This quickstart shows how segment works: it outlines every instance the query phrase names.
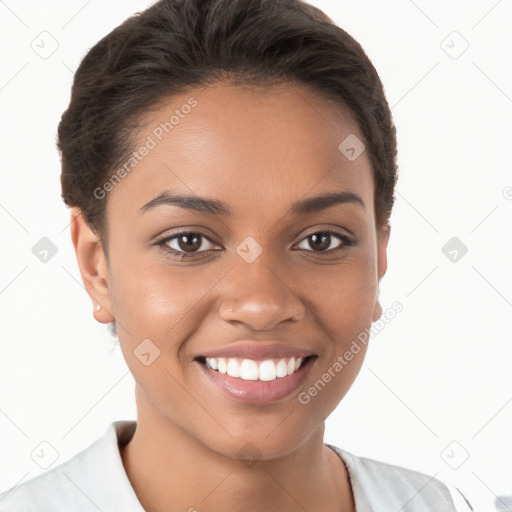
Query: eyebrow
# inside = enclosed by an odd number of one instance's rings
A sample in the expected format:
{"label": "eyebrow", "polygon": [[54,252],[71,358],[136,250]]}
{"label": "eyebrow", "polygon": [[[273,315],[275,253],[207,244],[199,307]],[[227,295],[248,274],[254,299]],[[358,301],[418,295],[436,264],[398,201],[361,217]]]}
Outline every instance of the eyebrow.
{"label": "eyebrow", "polygon": [[[168,191],[164,191],[158,196],[151,200],[139,209],[143,213],[162,205],[172,205],[192,211],[214,215],[230,216],[234,213],[228,205],[220,201],[197,196],[177,195],[172,194]],[[365,209],[365,204],[359,195],[349,191],[342,191],[340,192],[329,192],[316,196],[300,200],[294,203],[290,210],[293,215],[309,214],[324,210],[336,205],[350,203],[359,205]]]}

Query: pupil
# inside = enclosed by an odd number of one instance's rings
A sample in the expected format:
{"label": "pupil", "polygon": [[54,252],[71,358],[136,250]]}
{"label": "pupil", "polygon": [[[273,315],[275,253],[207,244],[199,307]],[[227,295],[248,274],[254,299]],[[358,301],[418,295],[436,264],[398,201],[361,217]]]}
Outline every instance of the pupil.
{"label": "pupil", "polygon": [[[196,235],[192,234],[183,234],[178,238],[178,242],[181,250],[188,251],[192,252],[200,248],[201,244],[200,237]],[[185,243],[181,242],[185,239]]]}
{"label": "pupil", "polygon": [[319,250],[319,251],[328,249],[330,244],[330,234],[324,233],[323,233],[319,236],[316,234],[310,236],[310,240],[311,239],[313,243],[311,245],[314,250]]}

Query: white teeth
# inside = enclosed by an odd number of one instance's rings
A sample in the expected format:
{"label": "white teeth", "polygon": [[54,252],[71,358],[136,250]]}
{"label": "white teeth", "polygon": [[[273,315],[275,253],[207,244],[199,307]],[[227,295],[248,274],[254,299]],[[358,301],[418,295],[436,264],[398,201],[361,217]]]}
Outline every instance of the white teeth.
{"label": "white teeth", "polygon": [[259,370],[257,365],[254,360],[244,359],[240,366],[240,378],[244,380],[258,380],[259,374]]}
{"label": "white teeth", "polygon": [[226,359],[224,358],[218,358],[218,369],[219,373],[224,374],[228,373],[227,372],[227,366]]}
{"label": "white teeth", "polygon": [[281,378],[284,377],[288,375],[287,368],[286,360],[285,359],[281,359],[276,366],[276,373],[277,377]]}
{"label": "white teeth", "polygon": [[259,380],[264,381],[270,381],[275,380],[277,376],[275,363],[271,360],[266,360],[261,362],[259,370]]}
{"label": "white teeth", "polygon": [[294,373],[295,369],[295,358],[293,357],[288,361],[287,366],[287,371],[288,375],[290,375]]}
{"label": "white teeth", "polygon": [[205,364],[207,367],[217,371],[222,374],[226,374],[232,377],[248,380],[273,381],[277,378],[283,378],[296,372],[305,358],[282,358],[276,362],[270,359],[257,362],[251,359],[221,358],[205,358]]}
{"label": "white teeth", "polygon": [[232,377],[240,377],[240,365],[236,359],[232,358],[230,358],[229,360],[228,358],[227,370],[227,374]]}

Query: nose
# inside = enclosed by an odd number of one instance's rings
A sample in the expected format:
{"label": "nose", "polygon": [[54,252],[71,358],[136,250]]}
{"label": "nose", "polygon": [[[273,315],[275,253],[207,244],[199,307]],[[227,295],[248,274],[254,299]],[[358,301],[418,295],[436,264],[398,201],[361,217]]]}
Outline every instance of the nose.
{"label": "nose", "polygon": [[297,321],[303,318],[305,314],[305,305],[293,290],[292,283],[287,282],[286,277],[277,274],[275,265],[270,265],[266,258],[262,255],[250,264],[240,260],[229,274],[228,280],[224,282],[223,295],[219,312],[222,319],[229,322],[237,322],[245,324],[249,329],[256,331],[269,331],[274,329],[281,323],[288,320]]}

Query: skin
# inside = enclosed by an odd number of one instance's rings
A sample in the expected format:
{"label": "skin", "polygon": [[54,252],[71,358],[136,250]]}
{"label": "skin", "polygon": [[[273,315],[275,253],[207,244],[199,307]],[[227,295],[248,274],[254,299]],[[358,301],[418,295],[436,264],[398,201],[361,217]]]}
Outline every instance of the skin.
{"label": "skin", "polygon": [[[301,389],[306,391],[383,311],[378,300],[378,285],[387,268],[386,252],[389,236],[389,224],[378,230],[374,217],[374,186],[367,151],[351,162],[337,148],[350,133],[364,139],[349,109],[328,102],[303,86],[274,87],[271,91],[234,87],[222,82],[169,99],[144,118],[145,126],[138,135],[141,144],[157,125],[193,96],[199,103],[107,196],[108,259],[96,233],[89,228],[79,210],[72,211],[72,237],[83,282],[93,302],[102,306],[94,315],[101,324],[115,320],[124,357],[136,381],[137,428],[132,440],[121,452],[126,472],[146,511],[241,511],[294,510],[352,511],[356,508],[347,471],[341,459],[323,444],[324,422],[353,384],[364,359],[366,346],[306,406],[298,402],[296,393],[274,404],[252,405],[234,401],[204,379],[194,358],[198,353],[243,339],[263,340],[276,339],[313,351],[317,356]],[[142,214],[141,207],[165,190],[224,201],[233,211],[232,218],[189,211],[173,205],[161,205]],[[350,191],[360,196],[365,206],[346,202],[318,212],[294,216],[288,211],[295,201],[331,191]],[[154,244],[159,237],[173,234],[179,227],[208,236],[190,260],[173,257]],[[308,236],[334,227],[351,236],[355,243],[339,254],[316,252]],[[160,356],[147,367],[133,354],[137,346],[148,337],[160,349]],[[235,250],[248,235],[260,244],[263,253],[249,264]],[[256,463],[239,453],[243,447],[260,458]],[[334,250],[345,243],[333,236],[328,247]],[[178,237],[166,245],[184,251]]]}

